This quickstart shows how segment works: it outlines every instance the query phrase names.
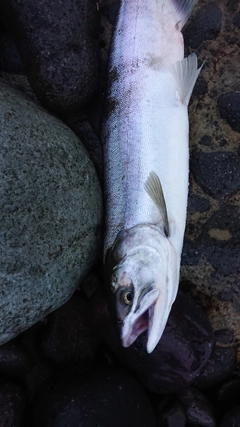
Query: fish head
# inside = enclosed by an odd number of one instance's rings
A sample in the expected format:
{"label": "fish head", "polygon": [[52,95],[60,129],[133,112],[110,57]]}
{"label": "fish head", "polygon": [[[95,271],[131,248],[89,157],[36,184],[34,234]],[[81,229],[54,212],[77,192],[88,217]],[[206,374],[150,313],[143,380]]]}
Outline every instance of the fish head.
{"label": "fish head", "polygon": [[[114,298],[115,314],[119,326],[121,330],[121,337],[123,346],[128,347],[135,341],[140,334],[146,330],[148,331],[147,352],[150,353],[154,350],[161,337],[167,321],[173,300],[175,299],[178,282],[178,274],[174,279],[174,283],[172,286],[172,271],[169,272],[169,255],[168,246],[164,240],[164,244],[157,249],[149,245],[138,245],[130,248],[112,270],[111,281],[111,287]],[[173,267],[176,269],[176,265],[170,266]],[[162,239],[167,239],[162,236]]]}

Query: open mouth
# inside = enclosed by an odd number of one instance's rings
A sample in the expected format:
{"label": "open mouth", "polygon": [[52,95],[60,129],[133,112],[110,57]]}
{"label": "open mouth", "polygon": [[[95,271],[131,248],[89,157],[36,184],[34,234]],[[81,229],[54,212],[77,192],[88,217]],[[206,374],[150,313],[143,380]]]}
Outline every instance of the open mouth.
{"label": "open mouth", "polygon": [[133,323],[132,324],[128,324],[128,323],[123,326],[122,333],[122,343],[124,347],[127,347],[131,345],[138,337],[142,333],[149,328],[153,314],[155,303],[156,302],[153,302],[150,307],[137,317]]}

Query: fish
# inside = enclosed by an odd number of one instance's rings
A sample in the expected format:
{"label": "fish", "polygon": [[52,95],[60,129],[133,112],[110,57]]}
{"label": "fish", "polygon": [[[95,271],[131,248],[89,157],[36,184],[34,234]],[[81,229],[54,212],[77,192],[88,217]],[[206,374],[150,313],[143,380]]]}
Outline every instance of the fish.
{"label": "fish", "polygon": [[184,59],[184,43],[181,31],[196,4],[197,0],[122,0],[110,52],[105,116],[102,132],[104,163],[104,192],[106,212],[104,247],[104,265],[106,286],[110,309],[119,328],[123,347],[127,347],[134,343],[138,336],[147,330],[146,350],[149,354],[155,349],[164,331],[178,289],[182,248],[186,222],[188,190],[189,160],[189,129],[188,106],[192,91],[200,71],[195,52]]}

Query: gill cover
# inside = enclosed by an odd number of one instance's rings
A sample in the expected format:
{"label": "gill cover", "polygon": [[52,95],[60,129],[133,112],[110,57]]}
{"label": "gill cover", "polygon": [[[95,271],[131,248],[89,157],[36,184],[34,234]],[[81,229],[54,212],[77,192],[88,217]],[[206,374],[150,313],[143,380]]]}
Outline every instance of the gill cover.
{"label": "gill cover", "polygon": [[147,349],[148,353],[152,352],[160,339],[166,324],[172,304],[176,295],[178,283],[178,275],[180,260],[169,240],[161,229],[154,225],[143,225],[143,224],[120,232],[112,248],[108,254],[108,260],[109,278],[111,282],[112,297],[111,302],[114,307],[115,315],[121,329],[121,335],[123,346],[127,347],[132,344],[141,333],[147,329],[148,333]]}

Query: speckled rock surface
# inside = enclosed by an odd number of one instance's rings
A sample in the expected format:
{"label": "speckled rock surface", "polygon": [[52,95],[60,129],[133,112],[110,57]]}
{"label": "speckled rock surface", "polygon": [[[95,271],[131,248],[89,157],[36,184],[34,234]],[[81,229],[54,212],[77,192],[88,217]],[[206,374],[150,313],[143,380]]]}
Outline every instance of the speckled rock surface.
{"label": "speckled rock surface", "polygon": [[205,2],[201,2],[201,6],[198,11],[196,11],[184,32],[185,44],[190,47],[194,49],[198,48],[204,41],[209,40],[215,39],[218,35],[220,31],[222,23],[222,11],[219,6],[218,2],[210,2],[203,4]]}
{"label": "speckled rock surface", "polygon": [[228,93],[221,95],[218,100],[218,107],[222,118],[226,119],[228,123],[234,131],[240,132],[240,93]]}
{"label": "speckled rock surface", "polygon": [[4,343],[64,303],[72,294],[87,271],[95,260],[99,242],[99,228],[101,221],[101,192],[94,168],[84,148],[78,138],[65,125],[28,99],[1,83],[0,98],[0,115],[1,131],[0,135],[1,169],[0,227],[1,231],[0,296],[1,315],[0,322],[0,343]]}
{"label": "speckled rock surface", "polygon": [[[185,53],[196,52],[200,63],[206,60],[196,85],[189,110],[190,116],[190,187],[188,216],[182,261],[181,278],[193,282],[189,291],[200,299],[215,331],[228,330],[232,335],[231,341],[226,343],[216,343],[219,348],[230,348],[234,351],[239,350],[240,340],[240,289],[239,284],[240,262],[240,176],[239,101],[238,102],[240,87],[239,62],[240,53],[238,17],[240,12],[240,2],[222,0],[210,3],[205,0],[200,0],[184,31],[188,45]],[[200,28],[199,19],[205,16],[204,25]],[[215,10],[216,14],[212,13],[210,9]],[[237,358],[240,362],[240,351]]]}
{"label": "speckled rock surface", "polygon": [[90,100],[97,88],[99,65],[98,48],[96,40],[98,15],[96,5],[93,0],[72,0],[65,2],[42,0],[25,1],[3,0],[0,5],[0,12],[1,18],[12,33],[22,60],[26,73],[35,93],[42,104],[52,110],[69,113],[81,107]]}

